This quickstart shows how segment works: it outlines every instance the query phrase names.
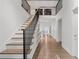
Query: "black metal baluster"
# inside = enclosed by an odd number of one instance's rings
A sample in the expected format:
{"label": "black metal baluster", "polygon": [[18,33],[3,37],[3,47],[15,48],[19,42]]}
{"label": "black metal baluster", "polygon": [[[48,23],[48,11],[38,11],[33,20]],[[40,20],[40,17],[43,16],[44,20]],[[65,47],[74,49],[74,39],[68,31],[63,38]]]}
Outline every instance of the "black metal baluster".
{"label": "black metal baluster", "polygon": [[27,50],[25,49],[29,47],[30,49],[30,45],[26,44],[28,43],[31,44],[31,43],[35,29],[36,25],[38,21],[38,16],[39,18],[38,11],[35,15],[35,16],[32,21],[30,25],[25,29],[23,31],[23,59],[27,59],[27,52],[29,51],[25,51]]}

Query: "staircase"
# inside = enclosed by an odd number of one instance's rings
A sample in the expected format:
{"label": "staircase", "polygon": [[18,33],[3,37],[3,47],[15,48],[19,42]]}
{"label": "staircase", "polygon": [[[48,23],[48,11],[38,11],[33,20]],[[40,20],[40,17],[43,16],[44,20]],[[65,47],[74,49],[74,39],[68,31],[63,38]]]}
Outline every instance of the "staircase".
{"label": "staircase", "polygon": [[11,59],[23,59],[25,54],[25,59],[32,59],[36,49],[40,40],[38,39],[40,38],[39,33],[39,29],[37,21],[38,23],[38,12],[36,12],[35,15],[31,16],[20,28],[19,30],[18,28],[18,30],[9,41],[10,42],[6,44],[6,49],[0,53],[0,59],[8,59],[6,58]]}

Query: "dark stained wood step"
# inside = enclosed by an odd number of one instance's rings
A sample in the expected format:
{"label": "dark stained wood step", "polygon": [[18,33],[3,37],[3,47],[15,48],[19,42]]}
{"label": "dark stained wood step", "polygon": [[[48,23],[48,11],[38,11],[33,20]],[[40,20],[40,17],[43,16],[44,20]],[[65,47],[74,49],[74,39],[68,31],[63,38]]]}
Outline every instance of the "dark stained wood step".
{"label": "dark stained wood step", "polygon": [[11,39],[23,39],[23,37],[14,37]]}
{"label": "dark stained wood step", "polygon": [[[23,54],[23,49],[7,49],[5,50],[0,53],[1,54]],[[27,54],[31,54],[30,53],[32,49],[26,49]]]}
{"label": "dark stained wood step", "polygon": [[23,35],[23,33],[14,33],[17,35]]}

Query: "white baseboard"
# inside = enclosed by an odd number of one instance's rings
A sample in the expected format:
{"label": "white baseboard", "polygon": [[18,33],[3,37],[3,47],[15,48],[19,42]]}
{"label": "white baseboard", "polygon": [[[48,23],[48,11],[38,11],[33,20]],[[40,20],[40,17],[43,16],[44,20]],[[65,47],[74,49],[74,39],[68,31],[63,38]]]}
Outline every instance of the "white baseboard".
{"label": "white baseboard", "polygon": [[71,51],[63,45],[62,46],[66,51],[69,55],[73,56],[72,51]]}

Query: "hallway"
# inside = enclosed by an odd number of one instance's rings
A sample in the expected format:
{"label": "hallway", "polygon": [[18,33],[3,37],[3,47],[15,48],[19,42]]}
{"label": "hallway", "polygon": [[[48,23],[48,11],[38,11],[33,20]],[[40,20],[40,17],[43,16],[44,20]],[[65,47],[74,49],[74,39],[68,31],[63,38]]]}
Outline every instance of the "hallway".
{"label": "hallway", "polygon": [[0,2],[0,59],[78,59],[78,0],[4,0],[6,1],[2,0]]}
{"label": "hallway", "polygon": [[38,56],[37,59],[74,59],[59,45],[61,44],[58,44],[55,40],[55,39],[50,36],[46,35],[46,36],[42,38],[40,44],[41,42],[40,46],[41,44],[41,48]]}

